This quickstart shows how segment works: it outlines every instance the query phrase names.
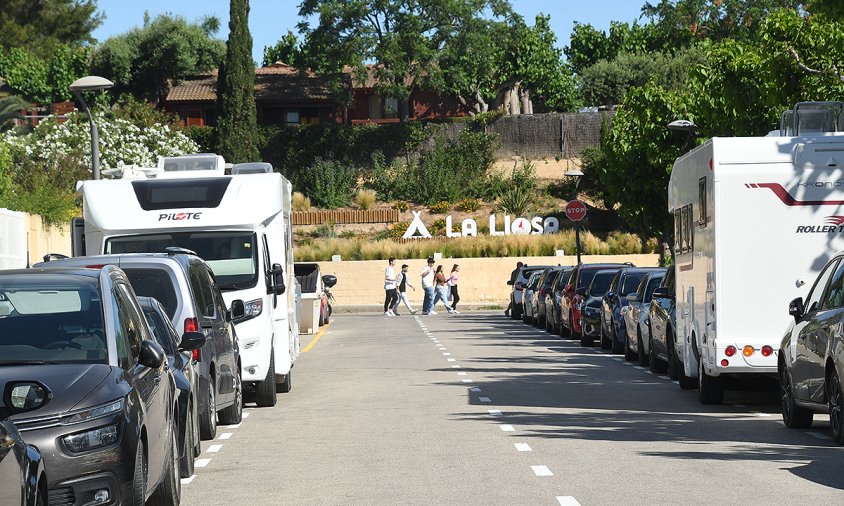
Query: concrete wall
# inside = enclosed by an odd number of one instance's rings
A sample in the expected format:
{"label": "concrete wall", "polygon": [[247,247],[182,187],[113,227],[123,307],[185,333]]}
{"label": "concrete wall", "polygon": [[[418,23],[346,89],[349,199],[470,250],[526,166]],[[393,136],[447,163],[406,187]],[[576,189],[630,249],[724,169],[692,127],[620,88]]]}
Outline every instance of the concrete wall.
{"label": "concrete wall", "polygon": [[[577,260],[574,256],[555,257],[497,258],[466,258],[438,260],[436,265],[442,264],[447,274],[455,263],[460,265],[460,287],[461,304],[483,305],[492,306],[498,305],[507,306],[511,287],[506,284],[517,261],[525,262],[530,265],[574,265]],[[339,283],[331,290],[335,296],[338,310],[343,312],[343,306],[371,306],[375,309],[384,302],[383,279],[387,262],[382,260],[368,261],[320,262],[321,274],[336,274]],[[640,254],[638,255],[599,255],[582,257],[583,263],[612,262],[631,262],[638,266],[658,266],[659,256],[655,254]],[[398,259],[396,263],[398,268],[405,263],[409,265],[409,280],[417,288],[416,292],[408,288],[410,298],[417,308],[421,308],[422,295],[420,274],[425,265],[425,259],[405,260]]]}
{"label": "concrete wall", "polygon": [[70,223],[62,227],[58,227],[54,225],[45,225],[40,215],[27,215],[28,243],[29,253],[28,251],[30,265],[43,261],[43,256],[49,253],[58,253],[69,256],[71,255]]}

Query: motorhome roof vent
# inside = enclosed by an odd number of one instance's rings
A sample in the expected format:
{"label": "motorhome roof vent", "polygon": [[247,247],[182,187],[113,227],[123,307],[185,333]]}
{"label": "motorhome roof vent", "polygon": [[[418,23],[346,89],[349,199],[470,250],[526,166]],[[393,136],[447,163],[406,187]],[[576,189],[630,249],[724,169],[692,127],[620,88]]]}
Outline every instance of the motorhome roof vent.
{"label": "motorhome roof vent", "polygon": [[783,112],[780,121],[780,136],[798,136],[813,135],[844,131],[844,103],[837,101],[828,101],[826,102],[803,102],[796,104],[794,108]]}
{"label": "motorhome roof vent", "polygon": [[240,163],[232,165],[231,173],[232,175],[245,174],[264,174],[273,172],[273,167],[270,163],[262,162],[251,162],[249,163]]}

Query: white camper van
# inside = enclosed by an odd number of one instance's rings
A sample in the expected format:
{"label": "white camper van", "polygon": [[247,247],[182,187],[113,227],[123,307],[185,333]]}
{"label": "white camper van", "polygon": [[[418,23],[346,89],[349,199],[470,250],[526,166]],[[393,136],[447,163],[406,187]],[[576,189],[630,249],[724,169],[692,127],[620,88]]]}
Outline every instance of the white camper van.
{"label": "white camper van", "polygon": [[226,303],[239,298],[245,302],[245,317],[236,322],[242,365],[242,378],[245,384],[254,384],[259,406],[275,405],[277,391],[285,392],[291,389],[291,370],[300,350],[295,295],[291,227],[291,184],[281,175],[270,170],[241,172],[234,167],[232,176],[225,175],[223,159],[214,154],[163,159],[156,168],[131,171],[133,179],[85,181],[78,185],[83,198],[83,220],[74,224],[74,256],[165,251],[166,247],[182,247],[197,253],[212,268]]}
{"label": "white camper van", "polygon": [[807,293],[809,285],[830,257],[844,248],[844,132],[844,103],[803,103],[784,114],[780,130],[759,138],[713,138],[675,161],[668,189],[669,211],[674,215],[675,235],[676,313],[675,349],[682,367],[680,382],[684,388],[698,387],[701,403],[722,403],[725,374],[777,373],[777,348],[789,323],[788,302]]}

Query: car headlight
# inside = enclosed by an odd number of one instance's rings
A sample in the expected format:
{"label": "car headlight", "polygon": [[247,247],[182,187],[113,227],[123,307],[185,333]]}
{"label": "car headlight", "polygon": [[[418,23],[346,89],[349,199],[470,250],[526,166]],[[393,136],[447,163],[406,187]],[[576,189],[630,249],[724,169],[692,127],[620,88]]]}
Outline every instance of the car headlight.
{"label": "car headlight", "polygon": [[263,299],[255,299],[244,303],[244,316],[238,321],[243,321],[248,320],[254,318],[258,316],[262,313],[263,305]]}
{"label": "car headlight", "polygon": [[115,424],[83,432],[66,436],[62,439],[65,445],[72,453],[79,453],[93,450],[114,444],[118,441],[119,433],[117,424]]}
{"label": "car headlight", "polygon": [[74,424],[107,416],[114,413],[122,411],[124,404],[124,400],[119,398],[118,400],[76,413],[63,419],[61,423],[65,425]]}

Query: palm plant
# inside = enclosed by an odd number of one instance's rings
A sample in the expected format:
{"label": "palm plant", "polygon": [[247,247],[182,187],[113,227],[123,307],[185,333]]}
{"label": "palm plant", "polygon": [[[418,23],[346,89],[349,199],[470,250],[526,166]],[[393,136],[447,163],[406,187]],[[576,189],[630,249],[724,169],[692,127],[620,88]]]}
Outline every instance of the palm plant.
{"label": "palm plant", "polygon": [[11,94],[10,96],[0,97],[0,131],[8,130],[13,124],[13,120],[21,118],[23,117],[20,113],[21,109],[26,109],[32,106],[20,97]]}

